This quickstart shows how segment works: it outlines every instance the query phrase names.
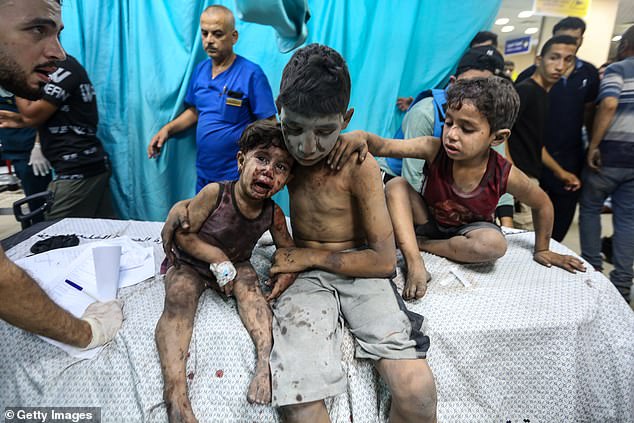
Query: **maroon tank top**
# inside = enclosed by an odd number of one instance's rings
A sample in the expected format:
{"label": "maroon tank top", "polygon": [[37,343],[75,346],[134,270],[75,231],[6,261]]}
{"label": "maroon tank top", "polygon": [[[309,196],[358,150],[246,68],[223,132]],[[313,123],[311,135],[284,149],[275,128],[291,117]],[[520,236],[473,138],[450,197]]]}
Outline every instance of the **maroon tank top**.
{"label": "maroon tank top", "polygon": [[508,178],[511,168],[511,163],[492,149],[490,151],[486,170],[478,186],[472,191],[467,194],[454,185],[452,166],[454,161],[447,156],[445,149],[441,146],[433,163],[426,162],[424,166],[425,182],[421,190],[424,199],[431,215],[437,223],[443,226],[454,227],[478,221],[494,222],[494,215],[500,197],[506,192]]}
{"label": "maroon tank top", "polygon": [[[205,242],[221,249],[233,264],[249,260],[256,243],[264,233],[272,226],[274,207],[275,203],[270,199],[265,200],[260,215],[253,219],[246,218],[238,208],[235,197],[235,182],[221,182],[216,206],[204,223],[198,233],[199,237]],[[179,248],[175,248],[177,259],[193,266],[201,273],[208,276],[213,275],[209,269],[209,264],[190,256]]]}

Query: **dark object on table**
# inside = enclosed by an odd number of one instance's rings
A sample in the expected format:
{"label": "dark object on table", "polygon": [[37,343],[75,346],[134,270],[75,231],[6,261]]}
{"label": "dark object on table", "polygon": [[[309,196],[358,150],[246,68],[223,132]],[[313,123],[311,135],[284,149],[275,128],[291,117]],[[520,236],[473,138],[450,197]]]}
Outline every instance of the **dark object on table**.
{"label": "dark object on table", "polygon": [[79,244],[79,238],[75,235],[58,235],[37,242],[32,246],[30,251],[35,254],[37,254],[51,250],[61,248],[76,246]]}

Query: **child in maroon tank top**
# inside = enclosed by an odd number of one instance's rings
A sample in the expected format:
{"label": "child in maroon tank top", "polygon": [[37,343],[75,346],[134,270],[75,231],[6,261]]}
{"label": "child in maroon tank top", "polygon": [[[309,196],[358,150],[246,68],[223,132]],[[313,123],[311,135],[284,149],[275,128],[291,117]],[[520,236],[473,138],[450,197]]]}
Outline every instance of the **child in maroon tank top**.
{"label": "child in maroon tank top", "polygon": [[346,134],[345,141],[354,145],[348,151],[356,151],[366,146],[372,155],[384,157],[408,157],[426,160],[424,171],[426,176],[421,195],[415,191],[404,178],[396,177],[386,184],[387,202],[398,246],[401,250],[407,266],[407,275],[403,297],[410,299],[424,296],[430,277],[418,250],[426,251],[458,262],[473,263],[494,261],[505,254],[507,245],[504,235],[494,221],[494,212],[500,196],[507,192],[531,207],[535,222],[534,260],[545,266],[555,265],[571,272],[585,271],[582,261],[572,256],[558,254],[548,250],[553,223],[553,207],[547,195],[524,174],[491,148],[507,140],[519,109],[519,98],[511,82],[498,77],[459,80],[447,91],[447,113],[442,138],[424,137],[402,140],[387,140],[372,134],[361,132]]}
{"label": "child in maroon tank top", "polygon": [[190,228],[188,232],[179,231],[175,236],[174,263],[167,271],[165,279],[166,292],[165,307],[156,329],[156,339],[165,382],[164,395],[170,420],[186,417],[182,413],[191,413],[185,376],[186,355],[193,329],[193,319],[201,293],[208,285],[228,296],[235,295],[240,317],[255,344],[257,355],[256,369],[246,396],[250,403],[268,404],[271,399],[269,360],[272,343],[272,313],[266,301],[276,297],[295,281],[296,274],[281,274],[274,277],[272,293],[266,299],[260,289],[256,273],[249,261],[254,246],[265,231],[269,230],[278,249],[294,247],[294,243],[288,231],[284,214],[270,198],[282,189],[290,177],[294,160],[286,149],[279,124],[271,121],[256,121],[246,128],[240,140],[240,150],[237,157],[240,179],[233,182],[208,184],[198,193],[189,206]]}

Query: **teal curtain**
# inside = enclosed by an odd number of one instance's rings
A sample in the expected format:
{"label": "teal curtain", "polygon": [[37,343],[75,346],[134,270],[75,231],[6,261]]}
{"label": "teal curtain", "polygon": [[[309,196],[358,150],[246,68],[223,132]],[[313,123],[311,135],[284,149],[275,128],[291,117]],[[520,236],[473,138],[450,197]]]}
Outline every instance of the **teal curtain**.
{"label": "teal curtain", "polygon": [[[195,135],[192,129],[168,141],[158,160],[149,160],[145,152],[153,133],[184,110],[182,104],[190,76],[195,65],[206,57],[201,45],[199,33],[199,14],[210,4],[222,4],[235,11],[234,1],[174,0],[64,0],[62,45],[85,66],[97,92],[100,115],[99,135],[112,159],[113,166],[112,191],[120,216],[127,219],[163,220],[173,202],[193,196],[195,187]],[[453,71],[458,60],[477,31],[490,28],[502,0],[309,0],[311,16],[306,43],[317,42],[329,45],[339,51],[348,62],[352,80],[351,106],[356,110],[349,129],[363,129],[386,135],[393,134],[403,116],[394,106],[397,96],[415,95],[421,90],[441,84]],[[278,51],[275,31],[272,27],[237,21],[239,39],[234,51],[260,65],[268,77],[275,97],[278,91],[282,70],[292,53],[283,54]],[[281,192],[275,199],[287,210],[287,197]]]}

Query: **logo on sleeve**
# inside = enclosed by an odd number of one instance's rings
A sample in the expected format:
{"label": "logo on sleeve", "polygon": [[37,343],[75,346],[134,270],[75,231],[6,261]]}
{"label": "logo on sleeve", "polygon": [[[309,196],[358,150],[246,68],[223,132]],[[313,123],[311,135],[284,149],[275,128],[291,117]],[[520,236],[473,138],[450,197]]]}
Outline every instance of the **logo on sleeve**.
{"label": "logo on sleeve", "polygon": [[84,103],[88,103],[92,102],[95,96],[95,92],[94,87],[90,84],[81,84],[79,88],[81,93],[82,99]]}

